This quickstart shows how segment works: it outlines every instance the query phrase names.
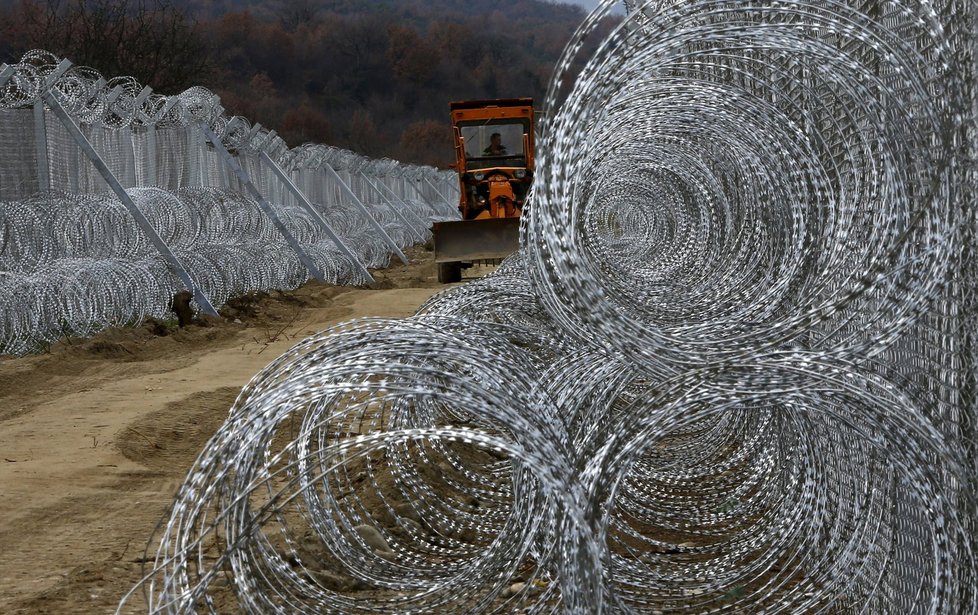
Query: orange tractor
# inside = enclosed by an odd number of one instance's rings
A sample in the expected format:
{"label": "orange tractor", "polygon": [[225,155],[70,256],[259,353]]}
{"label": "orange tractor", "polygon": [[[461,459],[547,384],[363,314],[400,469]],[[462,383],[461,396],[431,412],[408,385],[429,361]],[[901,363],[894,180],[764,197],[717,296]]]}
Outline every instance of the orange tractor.
{"label": "orange tractor", "polygon": [[461,280],[461,270],[475,262],[499,260],[518,250],[519,219],[532,183],[534,164],[534,118],[533,101],[529,98],[510,99],[461,101],[450,103],[460,186],[460,210],[463,220],[437,223],[433,227],[435,260],[438,265],[438,280],[444,284]]}

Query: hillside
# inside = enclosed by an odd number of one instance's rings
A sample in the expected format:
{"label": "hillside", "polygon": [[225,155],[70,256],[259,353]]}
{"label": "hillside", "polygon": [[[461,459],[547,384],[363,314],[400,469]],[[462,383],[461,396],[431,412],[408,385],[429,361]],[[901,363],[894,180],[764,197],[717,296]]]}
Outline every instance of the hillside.
{"label": "hillside", "polygon": [[[57,14],[50,9],[58,0],[9,1],[0,10],[0,62],[18,58],[21,51],[40,46],[96,68],[108,75],[129,74],[167,94],[197,84],[218,92],[228,110],[276,129],[292,146],[309,141],[327,142],[372,156],[385,156],[444,167],[453,161],[447,118],[447,103],[454,99],[530,96],[541,100],[555,61],[585,13],[575,6],[535,0],[278,0],[264,2],[253,0],[156,0],[156,10],[134,17],[130,11],[131,30],[143,33],[133,41],[110,13],[120,5],[120,0],[73,0]],[[111,30],[105,41],[78,33],[85,23],[104,23],[103,30]],[[82,3],[89,12],[101,7],[109,14],[103,21],[71,14]],[[168,41],[174,44],[172,51],[165,51]],[[155,32],[162,42],[151,43]]]}

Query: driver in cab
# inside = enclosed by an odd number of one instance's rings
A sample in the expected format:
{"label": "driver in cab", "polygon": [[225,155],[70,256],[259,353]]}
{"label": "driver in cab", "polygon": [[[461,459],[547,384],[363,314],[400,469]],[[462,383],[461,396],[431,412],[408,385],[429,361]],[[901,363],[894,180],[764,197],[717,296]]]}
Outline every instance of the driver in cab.
{"label": "driver in cab", "polygon": [[506,148],[501,141],[501,134],[497,132],[490,135],[490,144],[483,152],[483,156],[499,156],[507,154]]}

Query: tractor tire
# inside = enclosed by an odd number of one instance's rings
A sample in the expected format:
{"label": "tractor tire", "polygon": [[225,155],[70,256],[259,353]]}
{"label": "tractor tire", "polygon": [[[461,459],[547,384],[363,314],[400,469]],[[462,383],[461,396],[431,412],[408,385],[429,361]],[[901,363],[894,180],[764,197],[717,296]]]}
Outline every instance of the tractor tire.
{"label": "tractor tire", "polygon": [[455,283],[461,281],[461,263],[457,262],[446,262],[442,263],[438,263],[438,282],[446,284]]}

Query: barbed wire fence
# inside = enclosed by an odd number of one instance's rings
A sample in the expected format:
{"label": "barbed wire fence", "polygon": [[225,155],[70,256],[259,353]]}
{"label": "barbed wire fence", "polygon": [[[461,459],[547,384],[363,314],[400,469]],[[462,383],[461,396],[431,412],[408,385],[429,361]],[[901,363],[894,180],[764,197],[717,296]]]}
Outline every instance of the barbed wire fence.
{"label": "barbed wire fence", "polygon": [[[521,225],[521,251],[487,278],[438,294],[411,319],[348,322],[300,343],[252,379],[192,468],[154,542],[146,577],[119,605],[119,612],[570,613],[978,613],[978,431],[976,403],[976,197],[978,148],[975,37],[978,15],[972,2],[707,1],[626,3],[630,13],[597,47],[575,82],[566,75],[614,2],[608,1],[584,23],[558,66],[548,98],[534,195]],[[330,148],[306,147],[275,156],[264,149],[236,157],[260,195],[291,189],[261,171],[264,153],[277,161],[309,202],[345,197],[349,212],[376,202],[376,221],[396,245],[414,228],[380,181],[390,163],[345,158]],[[275,237],[272,219],[251,199],[249,213],[231,221],[259,237]],[[168,246],[183,240],[165,235],[188,198],[178,191],[153,218]],[[198,174],[249,191],[236,170],[197,161]],[[46,254],[58,248],[21,230],[10,232],[16,251]],[[206,125],[231,150],[253,127]],[[112,225],[87,221],[74,246]],[[210,212],[236,206],[206,188]],[[135,232],[111,240],[140,254]],[[368,220],[340,234],[345,238],[376,230]],[[31,221],[44,206],[9,208]],[[427,175],[433,198],[449,189]],[[71,211],[80,220],[90,203],[80,198]],[[211,232],[181,220],[179,233]],[[110,215],[133,226],[122,205]],[[164,199],[146,188],[132,199]],[[314,266],[324,261],[299,241]]]}
{"label": "barbed wire fence", "polygon": [[225,113],[217,96],[203,88],[192,88],[176,96],[163,96],[127,77],[109,78],[43,51],[31,51],[15,64],[0,66],[0,355],[33,352],[66,335],[88,335],[108,325],[135,324],[147,316],[166,318],[175,291],[191,290],[198,310],[212,314],[230,297],[251,291],[295,288],[310,278],[337,284],[361,285],[373,281],[368,268],[385,268],[392,254],[406,263],[402,248],[428,240],[432,221],[457,218],[455,175],[430,168],[372,159],[325,145],[306,145],[291,150],[275,132]]}

